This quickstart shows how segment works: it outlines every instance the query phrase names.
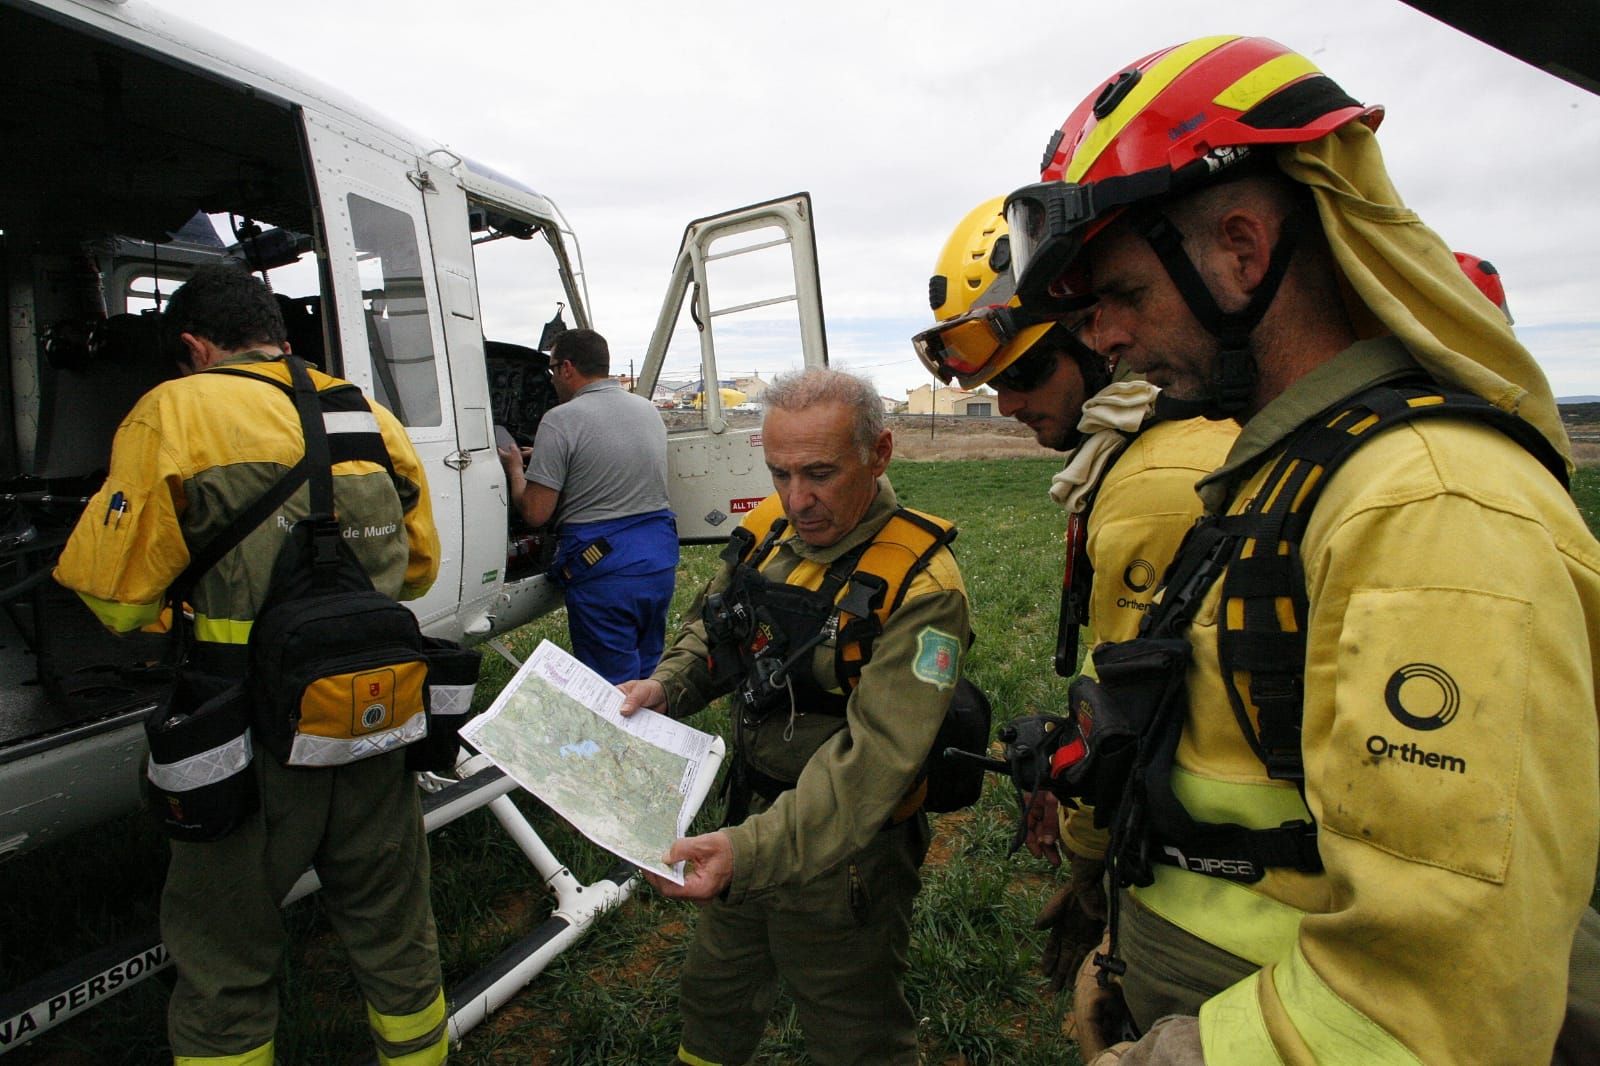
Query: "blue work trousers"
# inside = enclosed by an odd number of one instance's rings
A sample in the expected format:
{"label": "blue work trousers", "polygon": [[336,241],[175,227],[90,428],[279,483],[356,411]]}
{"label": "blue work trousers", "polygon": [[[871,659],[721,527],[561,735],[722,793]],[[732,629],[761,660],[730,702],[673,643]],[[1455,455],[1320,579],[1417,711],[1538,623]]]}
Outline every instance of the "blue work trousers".
{"label": "blue work trousers", "polygon": [[573,655],[613,684],[650,676],[663,653],[667,614],[675,584],[675,570],[670,568],[643,574],[611,574],[589,578],[565,589],[568,629]]}

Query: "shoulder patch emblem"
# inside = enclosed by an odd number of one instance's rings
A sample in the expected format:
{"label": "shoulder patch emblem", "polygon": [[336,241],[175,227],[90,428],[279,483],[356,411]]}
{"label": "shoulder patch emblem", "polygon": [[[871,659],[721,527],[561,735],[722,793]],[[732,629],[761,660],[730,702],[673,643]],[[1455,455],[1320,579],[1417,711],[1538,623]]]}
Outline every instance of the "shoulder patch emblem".
{"label": "shoulder patch emblem", "polygon": [[955,684],[959,671],[960,643],[954,636],[929,626],[923,628],[917,638],[917,651],[912,668],[914,676],[940,690],[951,687]]}

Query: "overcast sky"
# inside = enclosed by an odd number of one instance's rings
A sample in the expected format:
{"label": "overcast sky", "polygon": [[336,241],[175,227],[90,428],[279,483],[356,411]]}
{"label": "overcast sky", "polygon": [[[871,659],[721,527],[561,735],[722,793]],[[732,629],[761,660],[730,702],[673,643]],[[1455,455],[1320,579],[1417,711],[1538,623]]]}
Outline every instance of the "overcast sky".
{"label": "overcast sky", "polygon": [[[430,0],[155,0],[158,6],[257,47],[415,130],[531,185],[560,204],[581,242],[595,324],[610,338],[615,361],[643,354],[687,220],[804,189],[813,195],[831,361],[869,373],[888,396],[925,381],[907,339],[929,322],[927,278],[949,230],[977,202],[1035,180],[1044,142],[1080,99],[1123,65],[1160,47],[1214,33],[1265,34],[1305,53],[1356,98],[1388,107],[1379,139],[1400,194],[1449,244],[1492,260],[1503,273],[1519,334],[1551,377],[1557,395],[1600,394],[1600,200],[1594,188],[1600,156],[1600,99],[1465,36],[1394,0],[1239,0],[1215,7],[1172,0],[1125,0],[1121,4],[827,1],[806,4],[607,2],[557,4]],[[668,358],[669,376],[693,376],[695,351],[678,343]],[[779,369],[790,358],[771,354],[760,369]]]}

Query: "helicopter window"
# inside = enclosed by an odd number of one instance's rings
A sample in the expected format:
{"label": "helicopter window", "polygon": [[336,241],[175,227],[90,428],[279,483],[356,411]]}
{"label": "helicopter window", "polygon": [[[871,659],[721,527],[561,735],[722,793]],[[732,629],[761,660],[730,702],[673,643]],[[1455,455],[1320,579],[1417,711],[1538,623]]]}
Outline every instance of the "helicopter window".
{"label": "helicopter window", "polygon": [[124,312],[131,314],[138,314],[159,309],[186,278],[180,274],[162,271],[159,275],[151,273],[140,273],[129,279],[124,294]]}
{"label": "helicopter window", "polygon": [[501,219],[504,228],[490,228],[486,234],[474,233],[473,252],[485,338],[546,350],[548,339],[543,334],[558,319],[566,329],[571,327],[570,315],[565,314],[568,298],[558,262],[543,229],[511,219]]}
{"label": "helicopter window", "polygon": [[348,197],[372,367],[374,397],[408,426],[436,426],[441,424],[441,405],[432,327],[422,272],[415,222],[408,213],[352,193]]}
{"label": "helicopter window", "polygon": [[522,444],[531,444],[543,414],[558,402],[550,377],[545,355],[556,333],[572,326],[566,284],[547,232],[537,225],[474,203],[471,208],[474,259],[494,421]]}

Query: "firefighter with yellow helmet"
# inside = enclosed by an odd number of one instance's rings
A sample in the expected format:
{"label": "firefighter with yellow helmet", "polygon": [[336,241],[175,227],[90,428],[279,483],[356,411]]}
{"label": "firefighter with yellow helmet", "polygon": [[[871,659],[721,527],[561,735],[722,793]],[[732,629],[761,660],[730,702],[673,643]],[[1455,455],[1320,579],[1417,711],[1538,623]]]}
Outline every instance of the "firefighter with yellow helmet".
{"label": "firefighter with yellow helmet", "polygon": [[[1595,681],[1600,673],[1600,551],[1565,489],[1572,461],[1548,383],[1501,313],[1474,290],[1446,245],[1398,200],[1373,139],[1382,111],[1353,100],[1305,58],[1267,39],[1220,36],[1193,41],[1143,57],[1095,88],[1049,143],[1043,180],[1008,197],[1012,266],[1025,313],[1090,314],[1085,339],[1175,395],[1238,418],[1244,427],[1225,464],[1200,484],[1208,515],[1181,549],[1138,639],[1095,648],[1099,677],[1074,695],[1138,725],[1137,749],[1120,764],[1104,748],[1059,772],[1059,790],[1097,800],[1110,825],[1111,936],[1080,973],[1077,1008],[1086,1062],[1549,1062],[1562,1028],[1569,951],[1593,887],[1600,808]],[[1118,1044],[1107,1012],[1118,984],[1141,1039]]]}
{"label": "firefighter with yellow helmet", "polygon": [[[1087,625],[1092,643],[1130,639],[1151,603],[1160,576],[1202,509],[1193,485],[1222,462],[1239,428],[1231,421],[1185,417],[1158,402],[1158,391],[1143,381],[1111,381],[1113,367],[1052,315],[1028,317],[1013,295],[1007,222],[998,196],[969,211],[947,240],[928,285],[936,324],[912,340],[925,367],[940,380],[971,388],[986,384],[996,390],[999,412],[1028,426],[1041,444],[1069,455],[1049,492],[1067,514],[1065,575],[1055,666],[1063,678],[1077,672],[1079,626]],[[1057,991],[1070,981],[1084,955],[1099,942],[1105,922],[1104,835],[1082,811],[1061,819],[1058,835],[1069,862],[1070,878],[1040,914],[1038,928],[1050,930],[1043,967]],[[1058,863],[1056,806],[1050,793],[1039,792],[1030,804],[1029,849]]]}

